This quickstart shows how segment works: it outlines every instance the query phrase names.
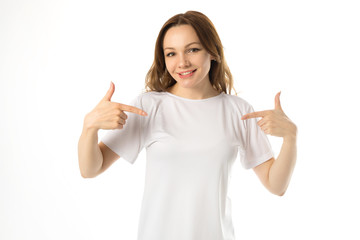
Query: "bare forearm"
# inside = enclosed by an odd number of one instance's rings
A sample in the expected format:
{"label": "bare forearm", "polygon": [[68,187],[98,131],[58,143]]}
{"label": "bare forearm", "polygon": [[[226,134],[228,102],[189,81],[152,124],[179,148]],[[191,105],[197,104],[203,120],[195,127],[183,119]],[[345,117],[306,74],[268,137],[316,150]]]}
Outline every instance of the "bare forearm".
{"label": "bare forearm", "polygon": [[79,140],[78,145],[78,156],[80,171],[82,176],[86,178],[95,177],[98,173],[101,168],[103,161],[103,157],[100,149],[98,145],[98,135],[97,130],[94,129],[84,128]]}
{"label": "bare forearm", "polygon": [[283,142],[281,150],[277,159],[275,161],[273,158],[266,162],[254,168],[255,171],[266,188],[274,194],[282,196],[285,192],[288,186],[295,166],[297,154],[296,137],[297,139],[297,127],[286,115],[281,107],[280,98],[280,91],[275,97],[275,106],[274,110],[269,110],[245,114],[241,119],[244,120],[251,118],[263,117],[257,123],[262,130],[267,134],[283,138]]}
{"label": "bare forearm", "polygon": [[272,192],[278,195],[283,195],[285,192],[289,184],[296,162],[297,155],[296,136],[294,137],[285,138],[282,145],[281,150],[277,158],[273,163],[269,171],[269,184]]}

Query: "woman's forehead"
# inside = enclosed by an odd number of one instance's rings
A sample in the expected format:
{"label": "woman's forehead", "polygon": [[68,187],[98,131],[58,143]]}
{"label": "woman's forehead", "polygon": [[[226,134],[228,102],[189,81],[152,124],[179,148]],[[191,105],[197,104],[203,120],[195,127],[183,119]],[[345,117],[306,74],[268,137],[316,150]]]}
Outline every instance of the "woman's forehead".
{"label": "woman's forehead", "polygon": [[188,25],[179,25],[181,26],[176,26],[169,28],[164,37],[163,46],[164,49],[168,48],[172,49],[179,48],[187,47],[188,45],[198,43],[196,44],[201,44],[199,39],[195,31],[192,26]]}

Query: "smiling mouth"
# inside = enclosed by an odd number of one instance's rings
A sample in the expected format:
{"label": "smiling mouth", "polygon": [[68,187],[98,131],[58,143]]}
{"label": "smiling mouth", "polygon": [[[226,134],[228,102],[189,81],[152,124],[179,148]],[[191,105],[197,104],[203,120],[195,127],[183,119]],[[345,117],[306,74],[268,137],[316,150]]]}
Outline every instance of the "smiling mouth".
{"label": "smiling mouth", "polygon": [[180,77],[181,78],[189,77],[193,75],[193,73],[198,69],[194,69],[196,70],[190,71],[179,73],[178,74]]}

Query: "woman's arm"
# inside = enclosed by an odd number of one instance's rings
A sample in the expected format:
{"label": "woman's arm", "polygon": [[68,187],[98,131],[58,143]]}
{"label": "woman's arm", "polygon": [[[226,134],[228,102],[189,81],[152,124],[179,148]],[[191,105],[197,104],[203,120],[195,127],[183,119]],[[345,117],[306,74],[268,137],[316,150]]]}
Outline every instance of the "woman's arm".
{"label": "woman's arm", "polygon": [[78,155],[79,165],[81,176],[85,178],[89,178],[97,176],[99,171],[101,168],[103,161],[103,157],[100,149],[98,145],[98,131],[95,129],[89,129],[84,127],[78,143]]}
{"label": "woman's arm", "polygon": [[109,148],[102,142],[98,143],[98,134],[96,130],[92,129],[88,129],[84,128],[79,140],[78,145],[78,154],[79,166],[82,178],[91,178],[95,177],[103,172],[113,164],[116,160],[121,158]]}
{"label": "woman's arm", "polygon": [[283,143],[279,154],[276,160],[273,158],[257,166],[253,169],[265,187],[272,193],[280,196],[284,195],[288,186],[295,166],[297,153],[296,139],[297,137],[297,127],[285,114],[282,109],[280,103],[280,93],[278,93],[275,98],[275,110],[270,110],[250,113],[243,116],[243,120],[256,117],[262,117],[258,124],[265,133],[283,138]]}
{"label": "woman's arm", "polygon": [[79,166],[81,174],[84,178],[90,178],[95,177],[109,167],[119,156],[102,143],[103,142],[98,143],[98,131],[101,129],[122,129],[126,122],[127,116],[124,111],[135,113],[145,117],[148,114],[143,111],[135,107],[110,101],[115,90],[115,86],[111,81],[110,87],[107,93],[104,97],[91,112],[86,115],[84,121],[83,130],[78,143],[78,154]]}
{"label": "woman's arm", "polygon": [[292,140],[284,140],[282,145],[281,150],[276,160],[273,158],[266,162],[257,166],[253,169],[265,187],[272,193],[281,196],[285,194],[291,178],[296,162],[297,149],[296,144],[296,139]]}

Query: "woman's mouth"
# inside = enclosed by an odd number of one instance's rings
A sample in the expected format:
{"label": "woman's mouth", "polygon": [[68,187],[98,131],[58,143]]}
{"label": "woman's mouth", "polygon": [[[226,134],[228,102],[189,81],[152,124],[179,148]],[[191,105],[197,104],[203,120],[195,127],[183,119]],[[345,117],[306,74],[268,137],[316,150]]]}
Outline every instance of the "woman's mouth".
{"label": "woman's mouth", "polygon": [[195,70],[186,71],[179,73],[178,74],[180,78],[187,78],[192,76],[197,69],[193,69]]}

